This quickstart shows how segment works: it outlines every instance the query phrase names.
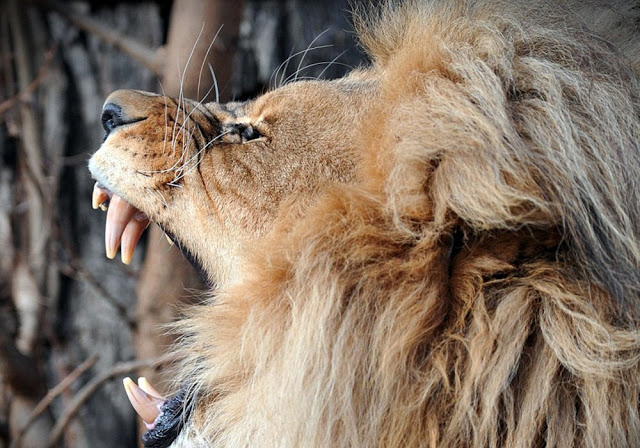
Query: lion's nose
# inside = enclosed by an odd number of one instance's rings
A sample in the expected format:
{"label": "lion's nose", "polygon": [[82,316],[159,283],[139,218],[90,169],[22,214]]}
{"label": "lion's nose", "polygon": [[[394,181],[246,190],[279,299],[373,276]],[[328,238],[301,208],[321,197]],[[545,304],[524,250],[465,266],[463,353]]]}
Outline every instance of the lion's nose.
{"label": "lion's nose", "polygon": [[123,119],[121,106],[113,103],[108,103],[104,105],[101,118],[103,128],[108,135],[112,130],[121,125],[125,123]]}
{"label": "lion's nose", "polygon": [[[121,126],[138,122],[146,119],[149,115],[153,113],[154,107],[156,108],[158,95],[146,92],[133,90],[117,90],[108,96],[103,107],[101,119],[103,127],[106,132],[105,138],[115,129]],[[161,101],[163,108],[166,103]]]}

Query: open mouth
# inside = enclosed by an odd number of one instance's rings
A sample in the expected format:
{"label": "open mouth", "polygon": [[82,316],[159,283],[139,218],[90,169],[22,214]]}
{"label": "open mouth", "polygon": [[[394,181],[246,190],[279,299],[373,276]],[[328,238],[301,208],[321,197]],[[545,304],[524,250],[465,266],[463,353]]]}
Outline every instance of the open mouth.
{"label": "open mouth", "polygon": [[[150,223],[149,219],[146,214],[132,205],[98,181],[94,186],[92,198],[93,209],[101,209],[107,212],[107,216],[105,228],[105,246],[107,258],[114,259],[119,249],[120,249],[122,263],[130,264],[136,246],[141,236]],[[214,285],[199,259],[160,224],[157,223],[165,234],[168,242],[172,245],[176,243],[181,252],[194,268],[202,282],[211,289]]]}
{"label": "open mouth", "polygon": [[168,448],[176,438],[189,418],[193,408],[193,397],[189,397],[184,387],[174,396],[168,399],[164,397],[152,387],[144,377],[139,378],[137,384],[127,377],[123,382],[126,393],[134,409],[143,420],[147,429],[142,437],[144,448]]}
{"label": "open mouth", "polygon": [[[188,419],[192,409],[192,399],[185,402],[186,396],[185,389],[180,390],[174,397],[165,398],[151,386],[146,379],[142,377],[135,383],[129,378],[125,378],[124,383],[126,393],[133,408],[143,420],[147,429],[143,437],[144,448],[164,448],[169,446],[177,436]],[[150,222],[149,218],[141,211],[97,181],[94,187],[92,197],[92,205],[94,209],[99,208],[107,212],[105,231],[105,245],[108,258],[113,259],[120,247],[122,261],[126,264],[130,263],[135,248],[142,234]]]}
{"label": "open mouth", "polygon": [[106,254],[108,258],[113,259],[116,255],[119,248],[120,248],[122,262],[126,264],[130,264],[136,246],[142,234],[150,222],[148,217],[142,212],[130,204],[124,199],[110,191],[108,188],[98,182],[94,186],[92,198],[92,204],[94,209],[100,208],[107,211],[107,216],[105,230],[105,244]]}

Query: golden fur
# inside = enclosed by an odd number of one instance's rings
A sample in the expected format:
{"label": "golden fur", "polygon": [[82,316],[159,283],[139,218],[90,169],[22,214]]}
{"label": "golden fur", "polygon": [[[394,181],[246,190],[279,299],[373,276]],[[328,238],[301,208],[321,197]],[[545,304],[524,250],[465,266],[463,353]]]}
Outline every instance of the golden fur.
{"label": "golden fur", "polygon": [[[373,63],[341,80],[292,83],[245,104],[197,106],[187,101],[187,132],[175,132],[176,103],[134,92],[119,92],[112,96],[130,115],[150,117],[113,133],[91,162],[104,182],[171,232],[200,262],[218,286],[211,302],[193,309],[177,326],[183,336],[177,348],[187,356],[177,380],[190,385],[198,405],[176,446],[237,446],[627,447],[640,446],[639,212],[640,172],[639,35],[640,5],[629,2],[514,2],[457,0],[391,3],[372,15],[355,14],[359,36]],[[220,123],[247,123],[263,136],[244,142],[230,133],[197,157],[198,166],[171,186],[176,156],[193,153],[225,128]],[[116,175],[128,166],[149,171],[145,176]],[[164,146],[165,132],[176,147]]]}

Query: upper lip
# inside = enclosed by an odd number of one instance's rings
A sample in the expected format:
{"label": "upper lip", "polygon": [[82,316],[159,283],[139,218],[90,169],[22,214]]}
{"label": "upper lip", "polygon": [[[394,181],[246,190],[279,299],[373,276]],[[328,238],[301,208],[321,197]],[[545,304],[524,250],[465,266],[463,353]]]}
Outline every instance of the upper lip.
{"label": "upper lip", "polygon": [[96,186],[109,193],[110,197],[111,197],[115,194],[125,199],[127,198],[120,193],[117,188],[112,187],[112,186],[98,168],[94,164],[94,158],[92,157],[89,161],[89,169],[91,176],[96,182]]}

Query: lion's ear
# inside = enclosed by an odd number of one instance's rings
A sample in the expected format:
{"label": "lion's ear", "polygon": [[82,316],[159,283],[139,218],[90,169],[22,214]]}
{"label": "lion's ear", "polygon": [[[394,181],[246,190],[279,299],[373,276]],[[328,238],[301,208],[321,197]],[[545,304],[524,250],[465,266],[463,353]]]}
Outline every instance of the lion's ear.
{"label": "lion's ear", "polygon": [[[562,236],[564,256],[583,269],[583,277],[599,285],[624,304],[634,297],[639,279],[640,252],[635,241],[639,226],[637,189],[640,160],[636,140],[637,130],[628,118],[636,112],[623,98],[613,96],[607,88],[593,83],[567,87],[565,93],[548,94],[524,100],[506,96],[500,80],[487,68],[478,65],[455,77],[424,77],[419,94],[395,110],[392,118],[394,139],[391,144],[385,190],[390,208],[398,223],[429,222],[437,229],[450,228],[452,222],[461,222],[474,233],[498,230],[514,232],[521,229],[553,229]],[[544,92],[552,87],[540,85],[546,78],[542,75],[530,81],[537,91]],[[557,79],[562,79],[562,70],[558,68]]]}
{"label": "lion's ear", "polygon": [[480,158],[473,154],[455,154],[448,158],[444,158],[431,177],[430,193],[436,211],[435,215],[443,218],[452,213],[477,231],[487,231],[497,229],[516,229],[526,226],[546,227],[552,226],[555,219],[552,205],[544,200],[539,188],[528,173],[506,167],[499,162]]}
{"label": "lion's ear", "polygon": [[418,211],[424,214],[413,218],[432,220],[439,226],[452,219],[460,219],[476,231],[517,228],[530,225],[551,227],[559,217],[557,210],[544,191],[544,184],[539,182],[544,176],[526,155],[530,150],[513,125],[505,107],[502,95],[486,93],[484,99],[478,91],[472,97],[449,79],[425,79],[422,95],[396,111],[394,119],[394,133],[398,136],[391,150],[393,157],[387,178],[386,191],[396,215],[413,215]]}
{"label": "lion's ear", "polygon": [[[372,135],[385,136],[375,147],[371,164],[376,179],[382,179],[389,208],[398,223],[410,231],[415,223],[431,223],[436,230],[451,229],[451,224],[460,222],[474,233],[497,230],[514,231],[530,228],[555,230],[562,238],[562,255],[581,269],[583,278],[600,286],[624,304],[636,297],[640,278],[640,250],[637,243],[640,226],[638,190],[640,161],[636,78],[618,60],[619,55],[599,43],[569,40],[556,48],[543,35],[520,36],[514,42],[503,33],[481,28],[475,37],[481,36],[483,45],[439,47],[441,64],[425,71],[408,62],[401,65],[402,52],[394,53],[394,63],[385,67],[387,77],[395,82],[384,84],[381,96],[394,105],[367,129]],[[410,75],[389,76],[400,68],[411,67]],[[391,27],[392,37],[401,35],[401,30]],[[611,75],[596,75],[605,66]]]}

